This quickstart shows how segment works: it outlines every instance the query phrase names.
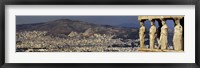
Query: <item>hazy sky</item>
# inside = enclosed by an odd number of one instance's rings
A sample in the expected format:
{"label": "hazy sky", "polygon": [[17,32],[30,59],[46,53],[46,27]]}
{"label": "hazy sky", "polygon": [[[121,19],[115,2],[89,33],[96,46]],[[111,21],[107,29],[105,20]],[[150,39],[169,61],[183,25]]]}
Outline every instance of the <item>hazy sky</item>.
{"label": "hazy sky", "polygon": [[130,24],[135,22],[139,22],[136,20],[138,19],[137,16],[16,16],[16,23],[18,24],[22,24],[37,23],[51,21],[59,19],[67,19],[76,20],[85,21],[91,23],[103,24],[114,25],[125,23],[130,23]]}
{"label": "hazy sky", "polygon": [[[38,23],[51,21],[61,19],[65,19],[78,20],[87,22],[92,23],[99,24],[103,24],[110,25],[119,26],[119,25],[131,27],[131,26],[136,27],[140,28],[139,27],[138,18],[137,16],[16,16],[16,24],[23,24]],[[173,30],[174,24],[172,20],[167,20],[167,24],[169,28]],[[150,23],[145,23],[146,26],[147,24],[147,28],[150,28]],[[145,21],[148,22],[150,21]],[[157,21],[156,24],[157,26]]]}

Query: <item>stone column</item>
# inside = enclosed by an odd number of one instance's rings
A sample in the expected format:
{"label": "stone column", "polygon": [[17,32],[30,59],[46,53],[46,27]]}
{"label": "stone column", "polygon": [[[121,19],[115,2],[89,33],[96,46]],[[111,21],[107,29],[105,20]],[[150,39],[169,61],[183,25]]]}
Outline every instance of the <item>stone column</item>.
{"label": "stone column", "polygon": [[156,32],[157,31],[156,28],[155,24],[155,20],[150,20],[151,22],[151,26],[149,32],[150,30],[149,34],[150,40],[150,49],[154,49],[155,48],[155,44],[156,36],[157,35]]}
{"label": "stone column", "polygon": [[161,46],[162,51],[163,50],[167,49],[168,43],[168,26],[167,26],[165,21],[167,20],[163,19],[162,20],[162,24],[163,26],[161,28],[161,34],[160,39],[159,43],[160,41],[159,48]]}
{"label": "stone column", "polygon": [[182,45],[183,41],[182,43],[183,39],[182,35],[183,31],[183,28],[180,24],[180,18],[174,18],[176,26],[174,28],[174,33],[173,40],[174,50],[178,51],[182,50],[183,46],[182,48],[183,43]]}
{"label": "stone column", "polygon": [[140,43],[140,47],[141,49],[144,48],[144,43],[145,39],[144,41],[145,37],[145,31],[144,20],[140,20],[139,23],[140,21],[140,28],[139,33]]}

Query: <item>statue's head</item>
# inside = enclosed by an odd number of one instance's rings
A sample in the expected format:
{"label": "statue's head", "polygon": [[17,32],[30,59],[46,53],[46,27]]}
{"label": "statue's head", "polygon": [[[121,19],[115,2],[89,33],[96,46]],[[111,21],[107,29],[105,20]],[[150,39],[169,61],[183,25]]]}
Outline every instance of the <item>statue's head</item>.
{"label": "statue's head", "polygon": [[175,24],[180,24],[180,20],[178,18],[174,18],[175,22]]}
{"label": "statue's head", "polygon": [[144,21],[146,20],[139,20],[140,26],[144,26]]}
{"label": "statue's head", "polygon": [[165,20],[163,23],[162,21],[162,25],[165,25],[166,24]]}
{"label": "statue's head", "polygon": [[162,25],[165,25],[166,24],[166,20],[164,19],[162,19]]}
{"label": "statue's head", "polygon": [[151,26],[155,25],[155,23],[153,19],[151,22]]}
{"label": "statue's head", "polygon": [[144,22],[140,22],[140,26],[144,26]]}

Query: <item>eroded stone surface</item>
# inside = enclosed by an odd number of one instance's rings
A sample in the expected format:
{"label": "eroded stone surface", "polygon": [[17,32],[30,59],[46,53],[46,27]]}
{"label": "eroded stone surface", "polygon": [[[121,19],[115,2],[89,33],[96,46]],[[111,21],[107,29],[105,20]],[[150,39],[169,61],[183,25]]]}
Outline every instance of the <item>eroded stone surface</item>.
{"label": "eroded stone surface", "polygon": [[168,39],[167,41],[168,37],[168,26],[167,26],[165,21],[162,21],[162,25],[164,26],[161,27],[161,31],[160,42],[159,40],[161,48],[162,49],[166,49],[168,44]]}
{"label": "eroded stone surface", "polygon": [[155,44],[156,34],[157,36],[156,31],[156,27],[154,23],[156,22],[152,21],[151,22],[150,33],[149,31],[150,35],[149,33],[150,37],[150,49],[154,49],[155,48]]}
{"label": "eroded stone surface", "polygon": [[143,48],[144,48],[144,43],[145,39],[144,41],[145,35],[145,31],[144,22],[140,22],[140,27],[141,25],[139,33],[140,39],[140,47]]}
{"label": "eroded stone surface", "polygon": [[179,19],[176,19],[175,21],[176,25],[174,29],[174,35],[173,40],[174,50],[180,51],[181,49],[182,51],[182,44],[183,46],[182,42],[183,40],[182,35],[183,29],[181,25],[180,24]]}

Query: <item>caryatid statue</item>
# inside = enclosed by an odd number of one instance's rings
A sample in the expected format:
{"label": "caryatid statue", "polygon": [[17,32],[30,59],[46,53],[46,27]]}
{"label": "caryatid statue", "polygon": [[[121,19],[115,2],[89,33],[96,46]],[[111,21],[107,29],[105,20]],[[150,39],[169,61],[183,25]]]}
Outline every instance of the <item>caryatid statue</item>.
{"label": "caryatid statue", "polygon": [[145,39],[144,41],[145,37],[145,30],[144,21],[142,21],[144,20],[140,21],[140,28],[139,32],[140,42],[140,48],[144,48],[144,43]]}
{"label": "caryatid statue", "polygon": [[182,42],[183,40],[182,35],[183,29],[181,25],[180,24],[180,19],[178,18],[173,19],[175,20],[176,27],[175,25],[174,29],[174,33],[173,40],[174,50],[180,51],[181,49],[182,51]]}
{"label": "caryatid statue", "polygon": [[163,19],[162,22],[161,33],[160,37],[160,41],[158,42],[160,42],[159,47],[161,46],[162,51],[163,50],[167,48],[168,42],[168,27],[165,21],[165,19]]}
{"label": "caryatid statue", "polygon": [[156,34],[157,36],[156,31],[155,20],[151,20],[151,25],[149,34],[150,38],[150,49],[154,49],[155,46]]}

